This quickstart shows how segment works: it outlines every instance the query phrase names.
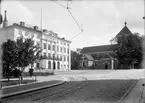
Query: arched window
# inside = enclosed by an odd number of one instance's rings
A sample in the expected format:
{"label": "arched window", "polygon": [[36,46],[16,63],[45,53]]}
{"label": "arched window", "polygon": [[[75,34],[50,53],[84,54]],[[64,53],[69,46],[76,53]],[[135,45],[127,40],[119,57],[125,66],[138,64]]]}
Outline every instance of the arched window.
{"label": "arched window", "polygon": [[57,68],[59,71],[60,67],[60,62],[57,62]]}
{"label": "arched window", "polygon": [[51,61],[48,61],[48,69],[51,69]]}

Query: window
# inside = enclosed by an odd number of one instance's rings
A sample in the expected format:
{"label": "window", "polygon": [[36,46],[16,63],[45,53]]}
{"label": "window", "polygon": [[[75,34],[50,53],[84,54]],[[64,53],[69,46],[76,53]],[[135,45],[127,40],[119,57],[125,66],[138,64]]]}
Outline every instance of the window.
{"label": "window", "polygon": [[46,49],[46,43],[43,43],[43,48]]}
{"label": "window", "polygon": [[25,36],[29,36],[29,32],[26,31],[25,34]]}
{"label": "window", "polygon": [[66,48],[64,48],[64,53],[66,53]]}
{"label": "window", "polygon": [[52,45],[48,44],[48,50],[51,50],[51,46]]}
{"label": "window", "polygon": [[59,46],[57,46],[57,52],[59,52]]}
{"label": "window", "polygon": [[63,44],[66,45],[66,43]]}
{"label": "window", "polygon": [[55,45],[53,45],[53,49],[55,52]]}
{"label": "window", "polygon": [[62,51],[62,46],[61,48],[61,53]]}
{"label": "window", "polygon": [[22,30],[19,29],[18,32],[18,34],[22,35]]}
{"label": "window", "polygon": [[44,53],[45,58],[46,57],[46,53]]}
{"label": "window", "polygon": [[66,61],[66,57],[64,55],[64,61]]}
{"label": "window", "polygon": [[69,54],[69,49],[67,49],[67,53]]}
{"label": "window", "polygon": [[48,55],[49,59],[51,56],[51,54],[49,52]]}
{"label": "window", "polygon": [[57,59],[59,59],[59,55],[57,55]]}
{"label": "window", "polygon": [[36,67],[39,67],[39,63],[38,64],[37,62]]}
{"label": "window", "polygon": [[67,61],[69,61],[69,56],[67,56]]}
{"label": "window", "polygon": [[66,45],[69,46],[69,44]]}

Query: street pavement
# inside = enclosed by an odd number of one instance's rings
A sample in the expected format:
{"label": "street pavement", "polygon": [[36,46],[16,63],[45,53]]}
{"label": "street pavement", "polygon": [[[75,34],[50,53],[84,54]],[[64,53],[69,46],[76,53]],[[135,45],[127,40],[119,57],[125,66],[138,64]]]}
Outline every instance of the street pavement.
{"label": "street pavement", "polygon": [[[100,70],[96,70],[90,71],[92,70],[87,70],[81,71],[83,70],[77,71],[68,71],[62,72],[56,71],[56,75],[52,76],[37,77],[38,82],[48,81],[53,80],[67,80],[66,76],[67,77],[75,77],[80,76],[78,77],[83,77],[88,78],[86,79],[90,81],[97,80],[118,80],[115,82],[118,83],[117,81],[120,80],[126,80],[125,82],[129,81],[127,80],[131,80],[135,79],[140,80],[136,83],[137,84],[133,86],[129,92],[128,90],[128,95],[127,93],[123,99],[123,102],[121,100],[120,103],[144,103],[145,103],[145,91],[144,86],[141,85],[144,83],[145,83],[144,76],[145,78],[145,70],[143,69],[138,69],[140,70],[134,69],[130,69],[132,70],[111,70],[107,71],[109,70],[104,71]],[[99,85],[93,84],[91,85],[97,86]],[[87,87],[85,90],[88,89]],[[107,102],[106,102],[104,103],[109,103]],[[35,79],[34,77],[33,79]],[[77,81],[76,79],[75,81]],[[121,82],[123,81],[119,81]],[[84,90],[83,92],[85,92]],[[64,103],[63,101],[62,103]],[[99,101],[98,103],[100,103]],[[90,86],[89,87],[90,89]],[[93,94],[93,91],[92,92]]]}

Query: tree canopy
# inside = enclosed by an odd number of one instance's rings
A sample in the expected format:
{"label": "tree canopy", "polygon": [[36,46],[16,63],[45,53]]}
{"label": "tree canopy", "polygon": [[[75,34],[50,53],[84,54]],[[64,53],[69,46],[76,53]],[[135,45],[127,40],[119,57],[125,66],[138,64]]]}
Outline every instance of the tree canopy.
{"label": "tree canopy", "polygon": [[19,69],[21,72],[21,76],[22,78],[22,74],[25,68],[26,67],[35,62],[39,59],[40,59],[40,55],[39,55],[41,51],[41,49],[37,46],[34,45],[34,41],[33,40],[28,38],[29,39],[25,39],[22,37],[23,38],[19,38],[15,41],[9,40],[8,41],[3,43],[2,46],[3,53],[2,57],[3,69],[3,75],[5,76],[6,72],[10,77],[10,75],[8,71],[12,71],[14,69]]}
{"label": "tree canopy", "polygon": [[[130,66],[135,63],[136,63],[137,68],[141,68],[141,65],[143,53],[143,47],[142,49],[143,45],[142,44],[143,38],[139,33],[135,33],[133,34],[128,34],[119,36],[115,38],[115,40],[117,44],[117,46],[114,51],[117,53],[117,58],[119,62],[119,64],[128,64],[126,65]],[[126,68],[125,66],[124,68]]]}

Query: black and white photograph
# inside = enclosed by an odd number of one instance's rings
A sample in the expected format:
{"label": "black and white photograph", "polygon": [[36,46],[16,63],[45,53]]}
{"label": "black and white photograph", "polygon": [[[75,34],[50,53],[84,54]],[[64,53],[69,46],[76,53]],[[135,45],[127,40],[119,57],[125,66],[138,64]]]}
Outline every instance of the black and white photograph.
{"label": "black and white photograph", "polygon": [[145,27],[145,0],[0,0],[0,103],[145,103]]}

